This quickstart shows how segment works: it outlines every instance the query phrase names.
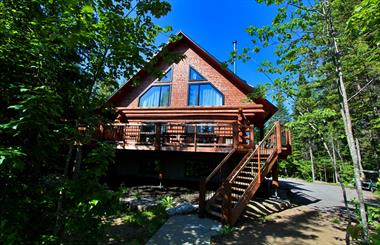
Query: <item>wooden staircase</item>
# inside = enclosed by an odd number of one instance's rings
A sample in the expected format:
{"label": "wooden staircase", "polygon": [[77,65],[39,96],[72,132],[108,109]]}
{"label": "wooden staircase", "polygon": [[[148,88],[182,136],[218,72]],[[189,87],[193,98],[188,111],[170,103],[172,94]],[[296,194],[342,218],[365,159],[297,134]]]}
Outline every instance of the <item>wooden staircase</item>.
{"label": "wooden staircase", "polygon": [[216,191],[208,190],[207,187],[211,180],[217,172],[221,172],[226,163],[230,158],[234,154],[235,150],[231,151],[206,179],[202,179],[200,185],[199,210],[199,215],[202,217],[207,214],[221,219],[223,223],[232,225],[236,222],[245,209],[248,204],[259,188],[264,178],[272,169],[277,162],[279,158],[283,158],[290,154],[290,133],[283,128],[277,121],[261,142],[253,149],[246,153],[225,180],[224,180]]}

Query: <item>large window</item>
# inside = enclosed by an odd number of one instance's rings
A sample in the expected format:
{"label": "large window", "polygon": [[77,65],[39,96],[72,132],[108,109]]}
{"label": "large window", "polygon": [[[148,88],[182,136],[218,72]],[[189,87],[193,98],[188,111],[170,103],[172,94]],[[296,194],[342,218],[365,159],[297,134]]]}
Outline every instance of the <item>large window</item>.
{"label": "large window", "polygon": [[209,83],[203,83],[199,84],[190,84],[189,86],[188,105],[191,106],[220,106],[224,104],[224,101],[223,94],[216,89],[216,88]]}
{"label": "large window", "polygon": [[172,73],[172,68],[170,68],[159,81],[160,82],[170,82],[172,81],[173,71]]}
{"label": "large window", "polygon": [[160,107],[169,106],[170,102],[170,86],[168,85],[164,85],[162,86],[153,86],[151,87],[140,97],[139,102],[139,107]]}
{"label": "large window", "polygon": [[201,74],[192,67],[190,65],[189,72],[189,81],[201,81],[206,80]]}

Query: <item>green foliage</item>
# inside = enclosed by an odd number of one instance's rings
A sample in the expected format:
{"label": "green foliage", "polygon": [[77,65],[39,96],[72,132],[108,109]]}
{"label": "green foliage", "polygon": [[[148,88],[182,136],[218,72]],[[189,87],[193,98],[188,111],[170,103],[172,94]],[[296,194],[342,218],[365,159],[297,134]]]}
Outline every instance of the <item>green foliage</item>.
{"label": "green foliage", "polygon": [[174,205],[175,204],[174,199],[172,196],[165,196],[161,199],[160,204],[165,208],[172,208]]}
{"label": "green foliage", "polygon": [[[380,73],[379,32],[379,0],[358,1],[354,0],[346,1],[325,1],[307,2],[260,0],[258,2],[274,7],[277,11],[270,25],[258,27],[250,26],[246,30],[252,41],[253,45],[243,50],[244,55],[255,54],[264,50],[271,44],[275,44],[275,59],[261,62],[257,70],[264,73],[271,83],[266,87],[272,90],[279,109],[273,120],[283,119],[292,130],[292,157],[287,160],[281,162],[280,173],[284,175],[299,177],[307,179],[311,179],[311,161],[310,150],[314,156],[314,166],[317,180],[333,181],[332,154],[334,149],[337,161],[337,168],[341,173],[343,181],[347,183],[352,179],[352,170],[340,108],[341,99],[337,83],[337,74],[336,70],[337,56],[343,68],[342,72],[348,93],[354,133],[360,144],[363,169],[379,169],[378,158],[380,152],[378,118],[380,102],[378,77]],[[333,39],[337,40],[341,52],[337,54],[333,52]],[[284,100],[291,108],[291,116],[285,113],[289,106],[284,106]],[[331,16],[332,23],[327,21]],[[329,31],[331,25],[334,31]]]}
{"label": "green foliage", "polygon": [[122,214],[121,218],[126,225],[140,227],[143,229],[144,234],[140,234],[142,235],[141,239],[147,241],[166,221],[168,217],[164,207],[160,206],[144,211],[128,211]]}
{"label": "green foliage", "polygon": [[55,1],[36,0],[32,1],[23,0],[19,1],[8,0],[0,2],[0,90],[2,95],[0,99],[0,180],[0,240],[2,244],[43,244],[52,243],[77,244],[85,240],[90,244],[98,243],[104,235],[103,231],[107,224],[102,218],[115,212],[119,194],[111,192],[102,184],[101,180],[114,158],[114,147],[104,142],[94,141],[94,135],[99,122],[107,121],[100,112],[111,110],[103,107],[105,100],[118,86],[118,81],[130,77],[139,69],[161,48],[155,45],[156,36],[171,29],[154,25],[153,18],[163,17],[170,9],[168,2],[157,0],[145,0],[136,2],[127,0],[119,0],[75,1],[71,0]]}
{"label": "green foliage", "polygon": [[219,233],[222,235],[227,235],[231,234],[234,230],[234,227],[229,225],[223,225],[220,230]]}
{"label": "green foliage", "polygon": [[[368,213],[368,220],[369,224],[373,226],[374,230],[372,234],[370,234],[370,237],[372,244],[379,244],[380,240],[380,207],[376,206],[378,207],[371,207]],[[375,193],[378,199],[379,197],[380,199],[380,192],[379,187]],[[380,186],[380,178],[378,178],[377,185],[378,186]]]}
{"label": "green foliage", "polygon": [[263,85],[259,85],[254,88],[254,92],[249,94],[247,97],[248,101],[253,101],[259,98],[265,98],[266,96],[267,90],[267,86]]}

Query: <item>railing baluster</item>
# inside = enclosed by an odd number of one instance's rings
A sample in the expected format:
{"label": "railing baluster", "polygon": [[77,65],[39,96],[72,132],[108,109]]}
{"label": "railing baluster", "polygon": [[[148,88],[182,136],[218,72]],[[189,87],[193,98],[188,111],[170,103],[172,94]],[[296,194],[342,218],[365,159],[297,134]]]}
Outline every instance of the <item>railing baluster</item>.
{"label": "railing baluster", "polygon": [[194,126],[194,150],[196,153],[197,149],[197,126]]}

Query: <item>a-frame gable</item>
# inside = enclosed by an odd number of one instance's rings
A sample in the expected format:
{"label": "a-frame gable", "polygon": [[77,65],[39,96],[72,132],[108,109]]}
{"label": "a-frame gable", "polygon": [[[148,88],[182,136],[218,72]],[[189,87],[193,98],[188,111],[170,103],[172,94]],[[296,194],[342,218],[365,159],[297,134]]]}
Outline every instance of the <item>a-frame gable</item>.
{"label": "a-frame gable", "polygon": [[[199,61],[193,63],[191,59],[187,62],[188,68],[176,70],[175,65],[166,64],[162,71],[169,71],[172,80],[178,79],[179,73],[182,78],[186,78],[187,82],[208,82],[221,91],[226,98],[226,106],[234,105],[236,106],[240,105],[245,106],[241,102],[249,93],[253,92],[253,88],[225,67],[216,59],[208,53],[183,33],[181,31],[178,35],[180,39],[167,45],[164,49],[170,52],[178,52],[178,50],[192,50],[201,60],[203,65],[199,65]],[[109,102],[118,107],[125,107],[130,106],[137,108],[139,103],[139,99],[150,86],[153,86],[153,81],[159,81],[159,79],[152,77],[147,70],[143,69],[136,74],[112,96],[110,97]],[[189,84],[178,84],[171,83],[171,96],[175,97],[170,106],[179,107],[188,106],[188,96]],[[204,69],[205,63],[207,67],[211,67],[228,82],[227,86],[214,83],[219,81],[213,76],[209,76],[204,73]],[[264,105],[265,110],[272,114],[276,111],[276,108],[267,100],[260,98],[254,102]],[[190,72],[191,67],[195,70],[199,80],[190,80],[190,74],[184,74],[184,72]],[[133,80],[138,77],[142,82],[137,86],[133,86]],[[234,95],[229,94],[231,90],[236,91]],[[234,97],[234,101],[231,105],[231,98]],[[179,103],[177,100],[177,97],[181,97],[178,100],[183,101]],[[180,91],[177,89],[178,85],[182,90]],[[228,86],[229,91],[226,90]]]}

